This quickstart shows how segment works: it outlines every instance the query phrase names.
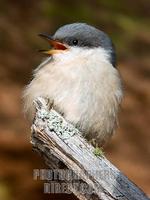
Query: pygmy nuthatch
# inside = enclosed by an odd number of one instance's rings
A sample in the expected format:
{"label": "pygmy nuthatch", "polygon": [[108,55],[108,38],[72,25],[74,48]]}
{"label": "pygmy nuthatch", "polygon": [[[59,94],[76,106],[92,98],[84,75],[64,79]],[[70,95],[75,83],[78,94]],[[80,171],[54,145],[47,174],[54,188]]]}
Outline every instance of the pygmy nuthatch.
{"label": "pygmy nuthatch", "polygon": [[25,111],[28,115],[30,119],[33,119],[35,111],[33,100],[40,96],[48,98],[54,102],[54,109],[63,114],[65,119],[77,127],[84,135],[88,140],[95,139],[99,146],[103,145],[111,136],[116,126],[118,110],[122,99],[122,88],[120,76],[116,67],[116,63],[115,51],[110,38],[103,32],[91,26],[84,23],[73,23],[60,27],[53,36],[45,35],[47,34],[39,34],[43,37],[48,40],[52,48],[43,52],[49,56],[34,72],[34,77],[30,84],[26,88],[24,92]]}

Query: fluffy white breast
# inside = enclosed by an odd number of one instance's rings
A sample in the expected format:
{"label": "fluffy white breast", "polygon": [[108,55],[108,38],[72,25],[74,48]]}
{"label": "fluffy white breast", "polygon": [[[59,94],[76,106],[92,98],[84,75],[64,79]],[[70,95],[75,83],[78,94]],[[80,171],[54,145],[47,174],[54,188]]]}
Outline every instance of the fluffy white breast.
{"label": "fluffy white breast", "polygon": [[42,66],[34,73],[34,78],[31,82],[27,87],[24,93],[25,106],[25,110],[30,116],[30,118],[33,118],[34,112],[33,101],[36,97],[40,96],[44,96],[49,98],[54,101],[55,105],[57,109],[64,113],[65,118],[74,124],[79,126],[82,131],[86,133],[89,138],[95,137],[99,139],[99,141],[105,141],[111,135],[114,128],[116,124],[118,108],[121,101],[122,96],[122,92],[120,78],[117,70],[110,64],[109,60],[109,56],[105,50],[101,48],[89,49],[73,48],[69,48],[71,49],[60,54],[56,54],[53,59]]}

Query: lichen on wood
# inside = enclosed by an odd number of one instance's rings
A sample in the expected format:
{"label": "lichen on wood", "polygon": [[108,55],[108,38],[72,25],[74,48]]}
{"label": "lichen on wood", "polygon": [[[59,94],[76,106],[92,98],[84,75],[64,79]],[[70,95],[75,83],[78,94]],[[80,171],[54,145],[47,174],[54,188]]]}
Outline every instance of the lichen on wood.
{"label": "lichen on wood", "polygon": [[90,199],[97,200],[95,199],[110,200],[116,199],[119,200],[124,200],[128,199],[133,200],[148,200],[149,198],[132,182],[120,171],[113,165],[103,156],[102,157],[94,155],[94,147],[86,141],[79,130],[69,123],[57,112],[52,108],[49,111],[49,106],[46,100],[40,97],[35,101],[36,113],[34,121],[31,128],[32,134],[31,138],[31,142],[35,150],[39,152],[44,159],[47,165],[52,169],[57,169],[64,164],[64,168],[72,170],[75,174],[76,172],[80,178],[79,182],[87,184],[87,186],[93,188],[93,194],[81,194],[77,189],[71,188],[70,189],[79,199],[86,200]]}

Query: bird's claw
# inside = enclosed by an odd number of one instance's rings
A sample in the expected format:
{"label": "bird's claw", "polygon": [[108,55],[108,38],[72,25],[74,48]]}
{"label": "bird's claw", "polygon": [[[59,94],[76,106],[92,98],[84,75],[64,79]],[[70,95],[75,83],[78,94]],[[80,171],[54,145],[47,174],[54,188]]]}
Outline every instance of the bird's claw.
{"label": "bird's claw", "polygon": [[48,108],[48,110],[51,110],[54,106],[54,100],[51,99],[47,97],[48,98],[44,98],[46,99],[46,104]]}

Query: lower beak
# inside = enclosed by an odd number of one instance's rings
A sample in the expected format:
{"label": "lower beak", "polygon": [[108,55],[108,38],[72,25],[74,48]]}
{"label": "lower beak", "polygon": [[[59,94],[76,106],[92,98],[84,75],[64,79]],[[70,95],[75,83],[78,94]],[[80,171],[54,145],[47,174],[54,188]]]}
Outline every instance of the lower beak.
{"label": "lower beak", "polygon": [[39,36],[47,40],[52,48],[48,50],[38,50],[41,52],[45,54],[51,55],[64,52],[64,51],[68,49],[67,45],[66,45],[59,41],[54,39],[48,35],[44,34],[39,34]]}

